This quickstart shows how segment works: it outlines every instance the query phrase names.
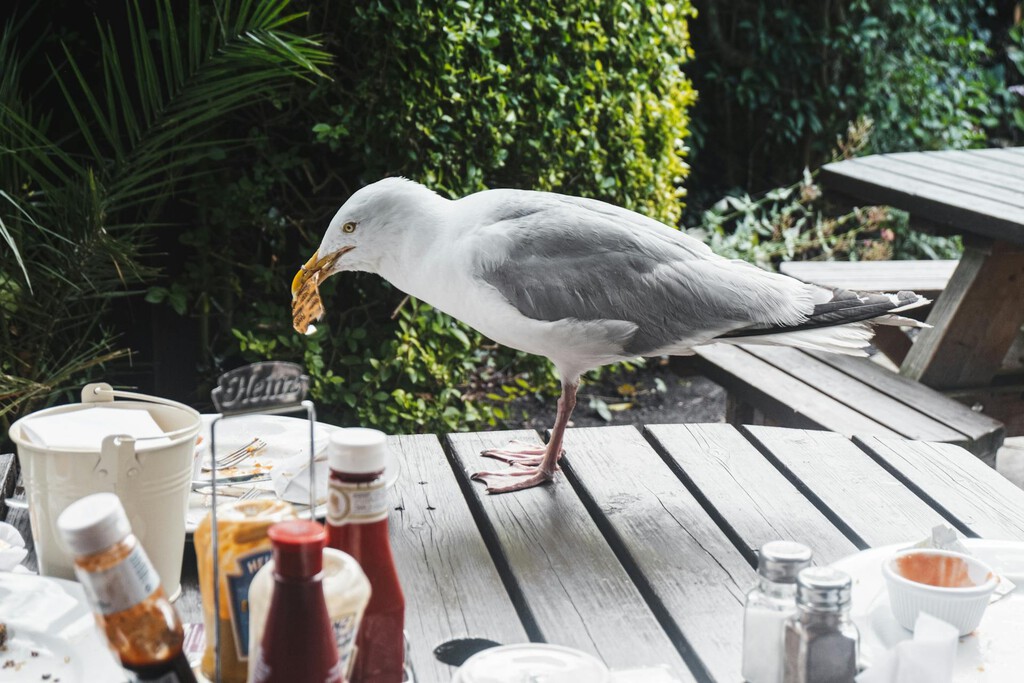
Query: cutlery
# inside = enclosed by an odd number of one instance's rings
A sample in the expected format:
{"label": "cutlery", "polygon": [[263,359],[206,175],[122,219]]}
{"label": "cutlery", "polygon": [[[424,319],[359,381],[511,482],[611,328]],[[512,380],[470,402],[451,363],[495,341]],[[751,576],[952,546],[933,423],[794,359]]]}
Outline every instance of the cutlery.
{"label": "cutlery", "polygon": [[[269,474],[261,473],[248,474],[228,477],[221,477],[217,479],[216,484],[218,488],[226,486],[235,485],[239,483],[255,483],[269,481],[271,478]],[[192,489],[212,487],[213,483],[208,479],[192,480]]]}
{"label": "cutlery", "polygon": [[[223,469],[236,465],[246,458],[266,448],[268,444],[257,436],[247,444],[230,453],[218,457],[214,460],[217,469]],[[202,471],[210,471],[211,465],[203,463]]]}

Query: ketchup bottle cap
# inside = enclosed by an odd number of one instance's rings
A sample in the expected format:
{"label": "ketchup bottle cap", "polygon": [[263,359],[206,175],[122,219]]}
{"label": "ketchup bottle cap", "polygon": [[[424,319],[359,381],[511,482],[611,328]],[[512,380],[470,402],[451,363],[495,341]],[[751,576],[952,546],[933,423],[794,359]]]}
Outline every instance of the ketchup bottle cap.
{"label": "ketchup bottle cap", "polygon": [[326,544],[326,533],[320,524],[307,520],[290,520],[273,524],[267,532],[273,546],[274,571],[282,577],[293,579],[309,578],[321,572],[323,565],[323,549]]}
{"label": "ketchup bottle cap", "polygon": [[346,428],[335,431],[331,435],[328,450],[328,459],[330,468],[335,471],[356,474],[368,474],[384,470],[386,465],[386,438],[383,432],[366,428]]}

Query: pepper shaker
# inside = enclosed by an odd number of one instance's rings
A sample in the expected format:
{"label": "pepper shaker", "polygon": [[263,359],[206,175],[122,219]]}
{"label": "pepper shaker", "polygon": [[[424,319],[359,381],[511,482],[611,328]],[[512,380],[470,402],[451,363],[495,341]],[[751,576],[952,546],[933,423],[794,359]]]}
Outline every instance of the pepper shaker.
{"label": "pepper shaker", "polygon": [[851,577],[844,572],[826,567],[809,567],[799,572],[797,579],[797,614],[789,618],[785,628],[784,683],[854,683],[857,672],[859,634],[850,617],[851,595]]}
{"label": "pepper shaker", "polygon": [[773,541],[763,545],[759,551],[758,570],[758,584],[747,593],[745,604],[744,617],[742,675],[747,683],[781,683],[783,674],[783,639],[786,620],[797,612],[795,597],[797,575],[803,569],[810,566],[812,555],[811,549],[802,544],[788,541]]}

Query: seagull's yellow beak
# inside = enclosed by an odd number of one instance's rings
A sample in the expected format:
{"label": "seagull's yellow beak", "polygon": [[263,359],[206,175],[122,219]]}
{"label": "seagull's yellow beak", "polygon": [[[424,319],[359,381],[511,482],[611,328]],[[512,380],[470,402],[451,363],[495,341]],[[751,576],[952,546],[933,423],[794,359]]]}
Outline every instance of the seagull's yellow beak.
{"label": "seagull's yellow beak", "polygon": [[[292,298],[294,299],[297,293],[301,288],[314,274],[327,269],[331,266],[344,254],[355,248],[352,246],[346,246],[333,253],[321,258],[318,250],[313,254],[305,264],[301,267],[292,280],[291,288]],[[321,278],[321,282],[328,276],[334,272],[327,272]]]}
{"label": "seagull's yellow beak", "polygon": [[294,299],[297,293],[305,282],[311,277],[319,257],[319,253],[317,250],[310,258],[298,271],[293,278],[291,285],[292,298]]}

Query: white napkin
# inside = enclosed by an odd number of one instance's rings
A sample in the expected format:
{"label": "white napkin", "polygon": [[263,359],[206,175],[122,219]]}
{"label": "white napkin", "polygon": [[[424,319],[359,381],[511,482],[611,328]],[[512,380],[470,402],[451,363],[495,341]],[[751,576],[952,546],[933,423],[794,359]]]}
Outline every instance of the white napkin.
{"label": "white napkin", "polygon": [[886,652],[868,669],[855,678],[858,683],[951,683],[958,642],[958,630],[951,625],[922,611],[916,620],[913,639],[900,642]]}
{"label": "white napkin", "polygon": [[27,418],[22,424],[23,433],[32,442],[44,447],[57,450],[66,448],[100,450],[104,438],[109,435],[126,434],[138,439],[146,438],[135,445],[137,449],[147,449],[165,445],[171,442],[166,438],[147,438],[154,437],[162,437],[165,433],[154,420],[147,410],[94,407]]}
{"label": "white napkin", "polygon": [[[271,471],[271,478],[276,495],[281,499],[296,504],[308,505],[310,489],[309,462],[309,455],[307,453],[293,456],[277,463]],[[317,505],[325,504],[327,496],[329,469],[325,451],[315,455],[315,474],[317,493]]]}
{"label": "white napkin", "polygon": [[0,571],[10,572],[15,571],[29,571],[19,565],[27,556],[28,552],[23,538],[16,528],[8,523],[0,522]]}

